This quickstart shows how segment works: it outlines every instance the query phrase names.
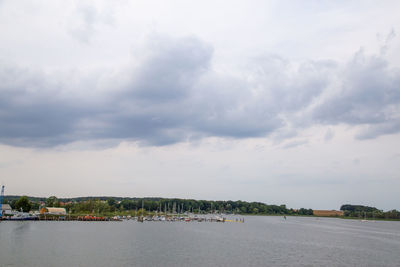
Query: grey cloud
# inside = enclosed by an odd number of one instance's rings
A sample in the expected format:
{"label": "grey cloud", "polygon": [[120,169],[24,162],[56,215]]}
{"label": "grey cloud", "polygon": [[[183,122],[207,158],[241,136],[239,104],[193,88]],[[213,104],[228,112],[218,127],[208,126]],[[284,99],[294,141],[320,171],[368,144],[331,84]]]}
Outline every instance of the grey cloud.
{"label": "grey cloud", "polygon": [[115,7],[114,5],[108,5],[102,9],[99,9],[98,7],[86,3],[78,2],[73,14],[71,14],[70,20],[68,24],[68,33],[74,38],[84,43],[89,43],[92,37],[95,33],[98,24],[109,25],[114,25],[114,16],[113,12]]}
{"label": "grey cloud", "polygon": [[371,125],[367,125],[361,132],[356,135],[356,138],[361,140],[368,139],[373,139],[379,136],[389,134],[394,134],[400,132],[400,119],[395,119],[381,123],[376,123]]}
{"label": "grey cloud", "polygon": [[300,146],[307,144],[308,144],[308,141],[306,140],[295,140],[297,141],[292,141],[282,146],[283,149],[288,149]]}
{"label": "grey cloud", "polygon": [[186,97],[190,90],[201,75],[208,69],[212,54],[212,48],[195,38],[184,38],[177,40],[172,40],[168,38],[151,38],[151,46],[152,52],[140,66],[138,73],[135,73],[133,79],[126,89],[127,93],[132,93],[135,99],[148,100],[153,101],[156,99],[161,101],[181,98]]}
{"label": "grey cloud", "polygon": [[157,52],[152,52],[141,65],[138,72],[133,75],[132,79],[122,92],[114,96],[120,107],[117,111],[117,115],[109,120],[113,127],[109,127],[109,135],[118,134],[120,138],[134,137],[140,140],[154,144],[167,144],[184,140],[209,136],[217,136],[239,138],[244,138],[254,136],[263,136],[281,126],[281,122],[275,113],[269,112],[267,106],[263,106],[257,99],[248,92],[248,84],[233,77],[222,77],[212,72],[209,65],[212,58],[212,48],[193,38],[177,40],[164,39],[152,41],[157,43],[151,47]]}
{"label": "grey cloud", "polygon": [[[106,82],[98,74],[83,78],[66,73],[60,78],[52,75],[0,65],[0,142],[11,145],[36,146],[53,146],[76,141],[111,140],[130,140],[149,145],[164,145],[211,136],[234,138],[263,137],[270,136],[281,141],[295,137],[298,127],[307,127],[316,123],[330,125],[341,123],[364,126],[364,130],[357,138],[373,138],[382,134],[399,132],[400,127],[397,119],[400,99],[399,88],[400,76],[398,72],[390,68],[382,57],[367,57],[360,51],[351,62],[343,68],[333,61],[311,61],[295,64],[281,57],[271,55],[255,60],[244,72],[247,79],[214,72],[212,68],[213,50],[211,46],[193,37],[176,39],[157,36],[150,39],[150,49],[136,67],[124,70]],[[340,90],[328,98],[323,94],[327,89],[341,84]],[[306,144],[307,139],[300,142],[288,142],[285,148]],[[327,141],[333,134],[328,131],[325,137]],[[333,81],[342,76],[341,82]],[[99,84],[106,87],[99,90]]]}
{"label": "grey cloud", "polygon": [[325,142],[327,142],[331,140],[334,136],[335,135],[334,131],[330,128],[329,127],[325,134],[324,138]]}
{"label": "grey cloud", "polygon": [[66,81],[71,77],[65,77],[61,85],[43,74],[15,69],[10,72],[3,67],[2,78],[10,81],[1,85],[0,125],[2,130],[0,136],[2,142],[14,145],[30,145],[34,146],[63,144],[71,141],[101,139],[119,139],[140,141],[145,144],[163,145],[206,136],[220,136],[238,138],[264,135],[281,125],[275,113],[270,113],[247,92],[246,84],[240,81],[217,77],[209,68],[212,55],[212,48],[195,38],[172,39],[162,38],[158,40],[152,39],[152,50],[140,64],[139,68],[132,71],[127,83],[118,88],[109,88],[104,92],[96,94],[95,82],[88,82],[89,88],[83,88],[87,94],[71,93],[70,84]]}
{"label": "grey cloud", "polygon": [[276,55],[270,55],[254,61],[256,69],[254,69],[255,83],[256,88],[262,92],[262,96],[269,105],[273,105],[276,110],[290,112],[294,112],[307,106],[327,87],[331,73],[336,69],[336,63],[332,61],[307,61],[302,63],[297,67],[291,62],[283,58]]}
{"label": "grey cloud", "polygon": [[[386,35],[382,41],[383,41],[383,45],[381,47],[380,52],[383,56],[388,51],[389,47],[391,41],[395,38],[396,34],[393,28],[392,29],[387,35]],[[382,38],[378,33],[378,40]]]}
{"label": "grey cloud", "polygon": [[1,86],[0,96],[0,138],[12,143],[19,142],[28,135],[33,143],[41,143],[43,139],[47,141],[66,132],[70,121],[70,117],[65,115],[63,111],[64,103],[59,101],[48,92],[43,92],[46,90],[44,82],[37,75],[9,68],[4,70],[4,67],[0,73],[0,79],[4,82]]}
{"label": "grey cloud", "polygon": [[337,93],[325,100],[313,110],[313,119],[317,122],[328,124],[334,124],[343,123],[351,125],[361,125],[368,126],[366,133],[360,133],[359,138],[373,138],[383,134],[396,133],[399,129],[398,124],[400,97],[400,74],[399,70],[390,68],[388,62],[381,56],[366,56],[362,49],[355,54],[354,58],[340,73],[341,85]]}
{"label": "grey cloud", "polygon": [[196,86],[195,94],[191,99],[193,111],[198,115],[192,121],[193,125],[198,131],[203,132],[207,135],[222,136],[228,136],[236,138],[256,137],[263,136],[282,126],[282,120],[278,118],[276,113],[268,103],[264,103],[262,98],[259,98],[249,90],[249,84],[233,77],[217,77],[211,74],[211,77],[207,77]]}

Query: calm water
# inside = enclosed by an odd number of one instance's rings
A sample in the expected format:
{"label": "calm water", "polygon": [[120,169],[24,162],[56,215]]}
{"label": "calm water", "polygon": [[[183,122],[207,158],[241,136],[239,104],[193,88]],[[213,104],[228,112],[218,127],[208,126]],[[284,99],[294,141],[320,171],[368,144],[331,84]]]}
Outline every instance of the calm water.
{"label": "calm water", "polygon": [[400,266],[400,222],[363,222],[352,220],[304,218],[289,217],[286,221],[281,217],[246,217],[245,223],[151,222],[139,223],[131,221],[121,222],[0,222],[0,266]]}

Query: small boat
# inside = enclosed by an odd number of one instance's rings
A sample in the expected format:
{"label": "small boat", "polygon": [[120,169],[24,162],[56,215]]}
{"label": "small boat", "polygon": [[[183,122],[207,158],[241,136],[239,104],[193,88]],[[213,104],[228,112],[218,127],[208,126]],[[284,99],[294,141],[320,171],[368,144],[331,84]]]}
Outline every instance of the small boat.
{"label": "small boat", "polygon": [[225,222],[225,218],[218,216],[217,215],[215,219],[216,221],[217,222]]}
{"label": "small boat", "polygon": [[33,215],[28,213],[20,212],[19,212],[8,218],[7,219],[7,220],[16,221],[20,221],[33,220],[37,220],[39,219],[37,215]]}
{"label": "small boat", "polygon": [[360,220],[362,222],[368,222],[366,215],[366,212],[364,212],[364,219]]}

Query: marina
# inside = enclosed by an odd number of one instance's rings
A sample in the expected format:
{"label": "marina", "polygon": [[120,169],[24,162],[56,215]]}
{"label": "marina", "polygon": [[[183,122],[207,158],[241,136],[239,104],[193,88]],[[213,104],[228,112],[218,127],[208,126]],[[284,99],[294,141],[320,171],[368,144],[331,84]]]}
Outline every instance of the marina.
{"label": "marina", "polygon": [[[204,212],[199,208],[197,213],[190,212],[184,212],[184,204],[178,205],[173,201],[172,210],[169,209],[169,204],[165,204],[164,211],[162,211],[160,203],[155,211],[147,211],[145,208],[143,199],[141,202],[141,209],[133,211],[127,215],[116,214],[110,215],[105,215],[98,212],[96,213],[92,210],[93,212],[85,214],[72,214],[64,207],[56,206],[58,207],[45,206],[45,202],[38,206],[38,210],[32,210],[32,205],[28,198],[25,196],[20,197],[18,202],[13,203],[16,209],[12,209],[9,204],[3,204],[4,198],[4,190],[5,186],[1,186],[0,203],[0,221],[134,221],[143,223],[144,222],[188,222],[237,222],[244,223],[244,218],[238,215],[229,214],[230,218],[226,218],[227,214],[221,213],[220,212],[208,213]],[[97,203],[105,204],[106,201],[101,202],[97,199]],[[25,202],[26,206],[22,207],[21,203]]]}
{"label": "marina", "polygon": [[228,222],[235,222],[244,223],[244,217],[232,217],[228,219],[225,217],[212,215],[196,216],[198,215],[180,216],[176,215],[158,216],[114,216],[110,217],[90,215],[80,216],[50,216],[38,214],[33,214],[20,212],[10,216],[4,216],[0,219],[3,221],[94,221],[122,221],[149,222],[187,222],[185,223],[194,222],[219,222],[223,223]]}

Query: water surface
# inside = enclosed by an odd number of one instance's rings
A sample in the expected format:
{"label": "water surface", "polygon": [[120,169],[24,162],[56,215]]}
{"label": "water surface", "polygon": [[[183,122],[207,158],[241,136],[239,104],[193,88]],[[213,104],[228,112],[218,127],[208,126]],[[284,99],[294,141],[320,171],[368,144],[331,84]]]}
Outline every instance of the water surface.
{"label": "water surface", "polygon": [[400,222],[379,221],[375,222],[362,222],[355,220],[303,217],[288,217],[286,221],[281,217],[255,217],[245,217],[245,223],[175,222],[150,222],[140,223],[132,221],[116,222],[0,222],[0,266],[400,266]]}

